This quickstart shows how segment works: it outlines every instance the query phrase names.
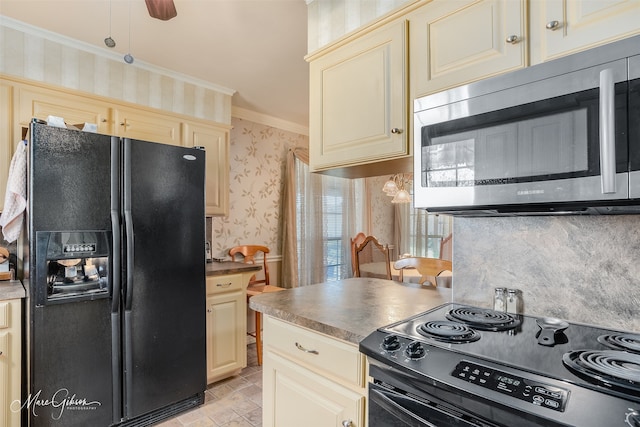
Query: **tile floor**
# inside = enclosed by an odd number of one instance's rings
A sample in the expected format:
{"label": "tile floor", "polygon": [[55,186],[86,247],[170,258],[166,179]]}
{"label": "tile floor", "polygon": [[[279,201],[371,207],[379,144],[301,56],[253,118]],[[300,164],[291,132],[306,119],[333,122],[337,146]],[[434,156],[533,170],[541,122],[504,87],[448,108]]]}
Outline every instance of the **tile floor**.
{"label": "tile floor", "polygon": [[257,356],[254,342],[247,346],[247,368],[243,369],[239,375],[211,384],[205,392],[205,403],[199,407],[181,414],[157,425],[157,427],[262,427],[262,368],[257,365]]}

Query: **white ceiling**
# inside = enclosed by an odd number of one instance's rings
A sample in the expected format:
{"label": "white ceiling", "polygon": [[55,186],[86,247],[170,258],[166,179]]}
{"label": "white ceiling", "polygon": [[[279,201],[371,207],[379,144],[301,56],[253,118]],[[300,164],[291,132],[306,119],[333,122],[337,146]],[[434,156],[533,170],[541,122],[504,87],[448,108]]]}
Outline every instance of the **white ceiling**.
{"label": "white ceiling", "polygon": [[[107,49],[103,40],[110,35],[116,42],[116,46],[108,51],[116,51],[123,56],[130,51],[135,60],[158,66],[217,85],[235,90],[232,100],[232,105],[308,127],[308,65],[304,59],[307,49],[307,7],[304,0],[174,0],[178,16],[166,22],[150,18],[143,0],[0,0],[0,14],[95,46],[100,49]],[[129,21],[131,25],[129,40]]]}

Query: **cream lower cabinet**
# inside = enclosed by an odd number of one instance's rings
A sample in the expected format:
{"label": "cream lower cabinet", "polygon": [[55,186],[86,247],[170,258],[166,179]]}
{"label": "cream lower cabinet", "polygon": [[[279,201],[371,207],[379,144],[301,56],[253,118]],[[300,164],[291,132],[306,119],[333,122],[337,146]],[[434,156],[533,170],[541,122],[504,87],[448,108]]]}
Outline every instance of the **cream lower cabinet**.
{"label": "cream lower cabinet", "polygon": [[310,61],[310,166],[313,171],[382,161],[410,155],[407,108],[407,21],[401,20],[373,31]]}
{"label": "cream lower cabinet", "polygon": [[207,372],[207,383],[211,383],[235,374],[246,366],[246,288],[248,281],[247,275],[239,274],[219,276],[207,276],[206,281],[207,296],[206,302]]}
{"label": "cream lower cabinet", "polygon": [[304,425],[306,427],[364,427],[366,416],[365,359],[358,351],[357,346],[292,324],[269,316],[264,316],[263,411],[263,426],[268,427],[295,427]]}
{"label": "cream lower cabinet", "polygon": [[21,375],[21,326],[22,299],[0,301],[0,426],[20,426]]}
{"label": "cream lower cabinet", "polygon": [[535,64],[619,39],[640,33],[640,0],[602,0],[598,1],[590,0],[535,0],[530,2],[531,63]]}
{"label": "cream lower cabinet", "polygon": [[229,195],[229,129],[221,126],[210,126],[192,123],[184,123],[184,129],[185,135],[183,139],[185,146],[204,147],[206,154],[206,172],[205,211],[207,215],[229,215],[229,209],[228,201]]}
{"label": "cream lower cabinet", "polygon": [[526,66],[527,45],[526,28],[526,0],[434,0],[408,16],[410,32],[411,99],[417,97]]}

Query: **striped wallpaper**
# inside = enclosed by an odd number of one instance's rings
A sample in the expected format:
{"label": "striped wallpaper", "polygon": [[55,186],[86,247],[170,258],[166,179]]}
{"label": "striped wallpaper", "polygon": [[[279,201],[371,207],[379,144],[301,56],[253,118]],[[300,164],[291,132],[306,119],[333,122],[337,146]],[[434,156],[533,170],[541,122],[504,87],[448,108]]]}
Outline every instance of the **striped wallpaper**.
{"label": "striped wallpaper", "polygon": [[416,0],[307,0],[308,8],[308,52],[310,53],[331,43],[346,34],[363,26],[405,4],[414,2]]}
{"label": "striped wallpaper", "polygon": [[0,73],[82,91],[180,114],[227,124],[231,123],[231,99],[233,90],[201,81],[137,61],[133,64],[126,64],[119,55],[66,37],[31,26],[4,16],[0,16]]}

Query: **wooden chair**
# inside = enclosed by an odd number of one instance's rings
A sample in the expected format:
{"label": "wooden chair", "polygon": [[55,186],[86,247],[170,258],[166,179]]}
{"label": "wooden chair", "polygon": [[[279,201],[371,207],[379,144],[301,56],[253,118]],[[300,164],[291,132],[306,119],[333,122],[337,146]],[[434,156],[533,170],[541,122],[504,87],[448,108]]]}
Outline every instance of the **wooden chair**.
{"label": "wooden chair", "polygon": [[385,278],[392,281],[391,269],[391,265],[388,246],[380,244],[374,236],[367,236],[361,243],[355,245],[354,260],[355,258],[355,277],[370,277]]}
{"label": "wooden chair", "polygon": [[439,258],[442,259],[451,261],[452,259],[452,248],[453,244],[452,237],[453,237],[451,232],[450,234],[441,240],[440,247],[440,253]]}
{"label": "wooden chair", "polygon": [[[394,268],[399,271],[399,280],[404,281],[403,269],[412,268],[417,270],[421,276],[419,283],[423,284],[428,281],[430,285],[437,286],[437,282],[436,278],[446,272],[452,272],[452,263],[451,261],[434,258],[416,257],[410,257],[406,258],[402,258],[394,263]],[[434,278],[433,283],[430,278]]]}
{"label": "wooden chair", "polygon": [[359,232],[355,237],[350,239],[351,245],[351,257],[352,269],[352,273],[355,278],[356,272],[356,264],[355,253],[356,245],[360,244],[365,240],[366,236],[363,232]]}
{"label": "wooden chair", "polygon": [[[236,259],[236,255],[242,255],[242,262],[252,264],[256,264],[256,257],[261,257],[264,275],[264,279],[258,279],[255,274],[250,278],[246,293],[248,302],[251,297],[263,293],[282,291],[284,289],[279,287],[270,285],[270,280],[267,259],[267,255],[270,251],[269,247],[257,245],[244,245],[234,247],[229,250],[229,254],[234,262]],[[261,338],[262,321],[261,312],[255,311],[255,333],[246,332],[247,334],[256,338],[256,345],[258,365],[262,365],[262,336]]]}

